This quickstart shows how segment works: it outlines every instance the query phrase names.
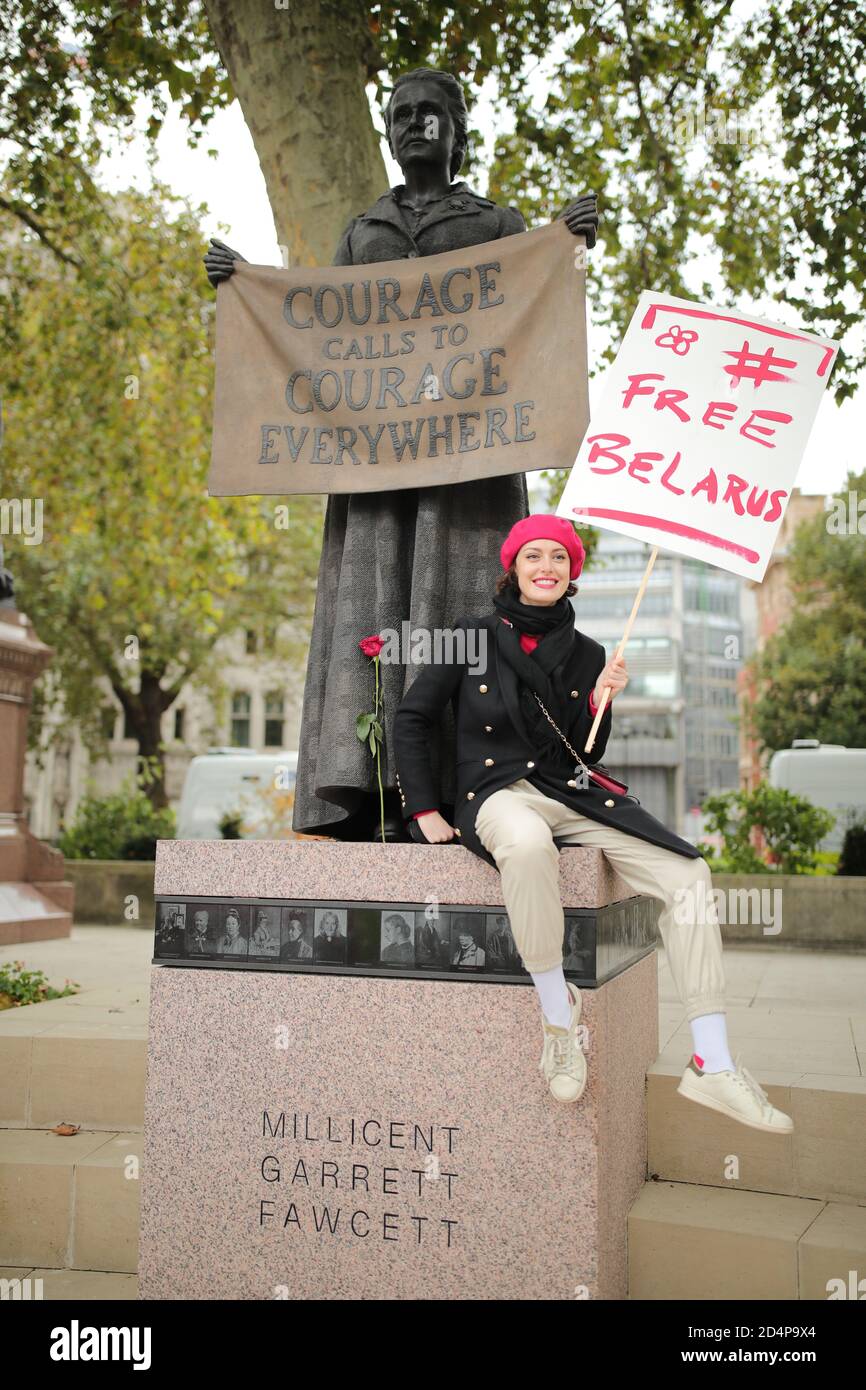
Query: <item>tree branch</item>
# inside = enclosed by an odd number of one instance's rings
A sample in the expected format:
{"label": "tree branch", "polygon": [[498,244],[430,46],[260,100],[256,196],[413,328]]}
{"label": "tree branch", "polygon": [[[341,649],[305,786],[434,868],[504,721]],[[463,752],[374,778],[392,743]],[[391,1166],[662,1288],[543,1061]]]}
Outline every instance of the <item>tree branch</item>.
{"label": "tree branch", "polygon": [[0,207],[22,222],[38,235],[40,239],[51,252],[61,261],[80,271],[84,263],[61,249],[53,239],[53,233],[49,233],[45,224],[35,217],[24,204],[11,200],[0,194]]}

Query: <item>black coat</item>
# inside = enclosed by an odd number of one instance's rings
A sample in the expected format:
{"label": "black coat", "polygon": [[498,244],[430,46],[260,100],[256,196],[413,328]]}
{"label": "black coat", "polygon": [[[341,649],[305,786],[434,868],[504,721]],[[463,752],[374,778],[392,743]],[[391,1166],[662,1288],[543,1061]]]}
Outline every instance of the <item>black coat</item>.
{"label": "black coat", "polygon": [[[479,619],[460,618],[455,629],[476,628],[486,630],[487,671],[474,674],[460,649],[461,661],[431,663],[420,672],[406,693],[395,715],[393,743],[403,817],[440,806],[439,792],[433,780],[428,751],[431,736],[449,700],[455,701],[457,757],[457,786],[453,822],[460,843],[495,867],[495,862],[478,837],[474,826],[478,810],[488,796],[524,777],[545,794],[596,821],[690,858],[700,857],[696,848],[670,831],[630,794],[619,794],[594,785],[584,788],[567,785],[575,778],[574,765],[565,747],[562,773],[537,768],[532,743],[520,709],[518,675],[501,654],[495,637],[500,615],[495,611]],[[592,721],[587,701],[606,663],[604,647],[576,629],[563,675],[575,712],[562,730],[588,767],[602,760],[611,728],[611,706],[606,707],[591,755],[583,752]],[[485,638],[480,630],[476,650],[483,659]]]}

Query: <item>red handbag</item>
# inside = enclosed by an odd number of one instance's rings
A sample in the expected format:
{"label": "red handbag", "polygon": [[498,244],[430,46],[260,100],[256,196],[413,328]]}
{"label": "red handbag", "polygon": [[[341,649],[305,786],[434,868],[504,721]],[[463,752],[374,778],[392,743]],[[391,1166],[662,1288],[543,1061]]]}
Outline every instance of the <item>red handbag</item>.
{"label": "red handbag", "polygon": [[558,734],[576,761],[576,769],[581,768],[589,780],[609,791],[613,791],[624,796],[628,792],[628,786],[615,778],[611,772],[600,764],[590,767],[585,764],[550,715],[537,693],[533,690],[534,697],[539,704],[545,716]]}

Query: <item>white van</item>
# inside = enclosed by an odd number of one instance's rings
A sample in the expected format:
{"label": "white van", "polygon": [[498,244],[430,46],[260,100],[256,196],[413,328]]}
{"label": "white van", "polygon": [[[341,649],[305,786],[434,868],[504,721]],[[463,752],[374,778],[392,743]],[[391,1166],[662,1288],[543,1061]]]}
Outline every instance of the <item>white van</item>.
{"label": "white van", "polygon": [[177,839],[222,839],[219,823],[224,814],[238,812],[242,815],[241,839],[294,838],[291,829],[291,802],[295,786],[298,758],[297,751],[283,750],[272,753],[258,753],[253,748],[218,748],[193,758],[188,766],[177,817]]}
{"label": "white van", "polygon": [[793,740],[792,748],[775,751],[769,763],[769,784],[807,798],[815,805],[831,811],[837,818],[835,826],[821,844],[823,851],[835,851],[841,849],[849,817],[863,817],[866,813],[866,749],[850,748],[840,745],[821,744],[817,739]]}

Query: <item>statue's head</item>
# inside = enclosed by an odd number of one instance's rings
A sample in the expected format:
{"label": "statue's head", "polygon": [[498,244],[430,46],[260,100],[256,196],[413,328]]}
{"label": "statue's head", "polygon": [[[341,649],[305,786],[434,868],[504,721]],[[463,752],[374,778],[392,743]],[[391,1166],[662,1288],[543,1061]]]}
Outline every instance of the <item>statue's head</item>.
{"label": "statue's head", "polygon": [[[467,144],[468,113],[461,84],[451,73],[431,68],[419,68],[400,75],[396,80],[384,112],[384,123],[392,153],[403,170],[409,159],[422,159],[433,163],[440,161],[447,166],[450,180],[454,178],[462,166]],[[417,137],[420,129],[419,143],[413,146],[410,142],[412,135]]]}

